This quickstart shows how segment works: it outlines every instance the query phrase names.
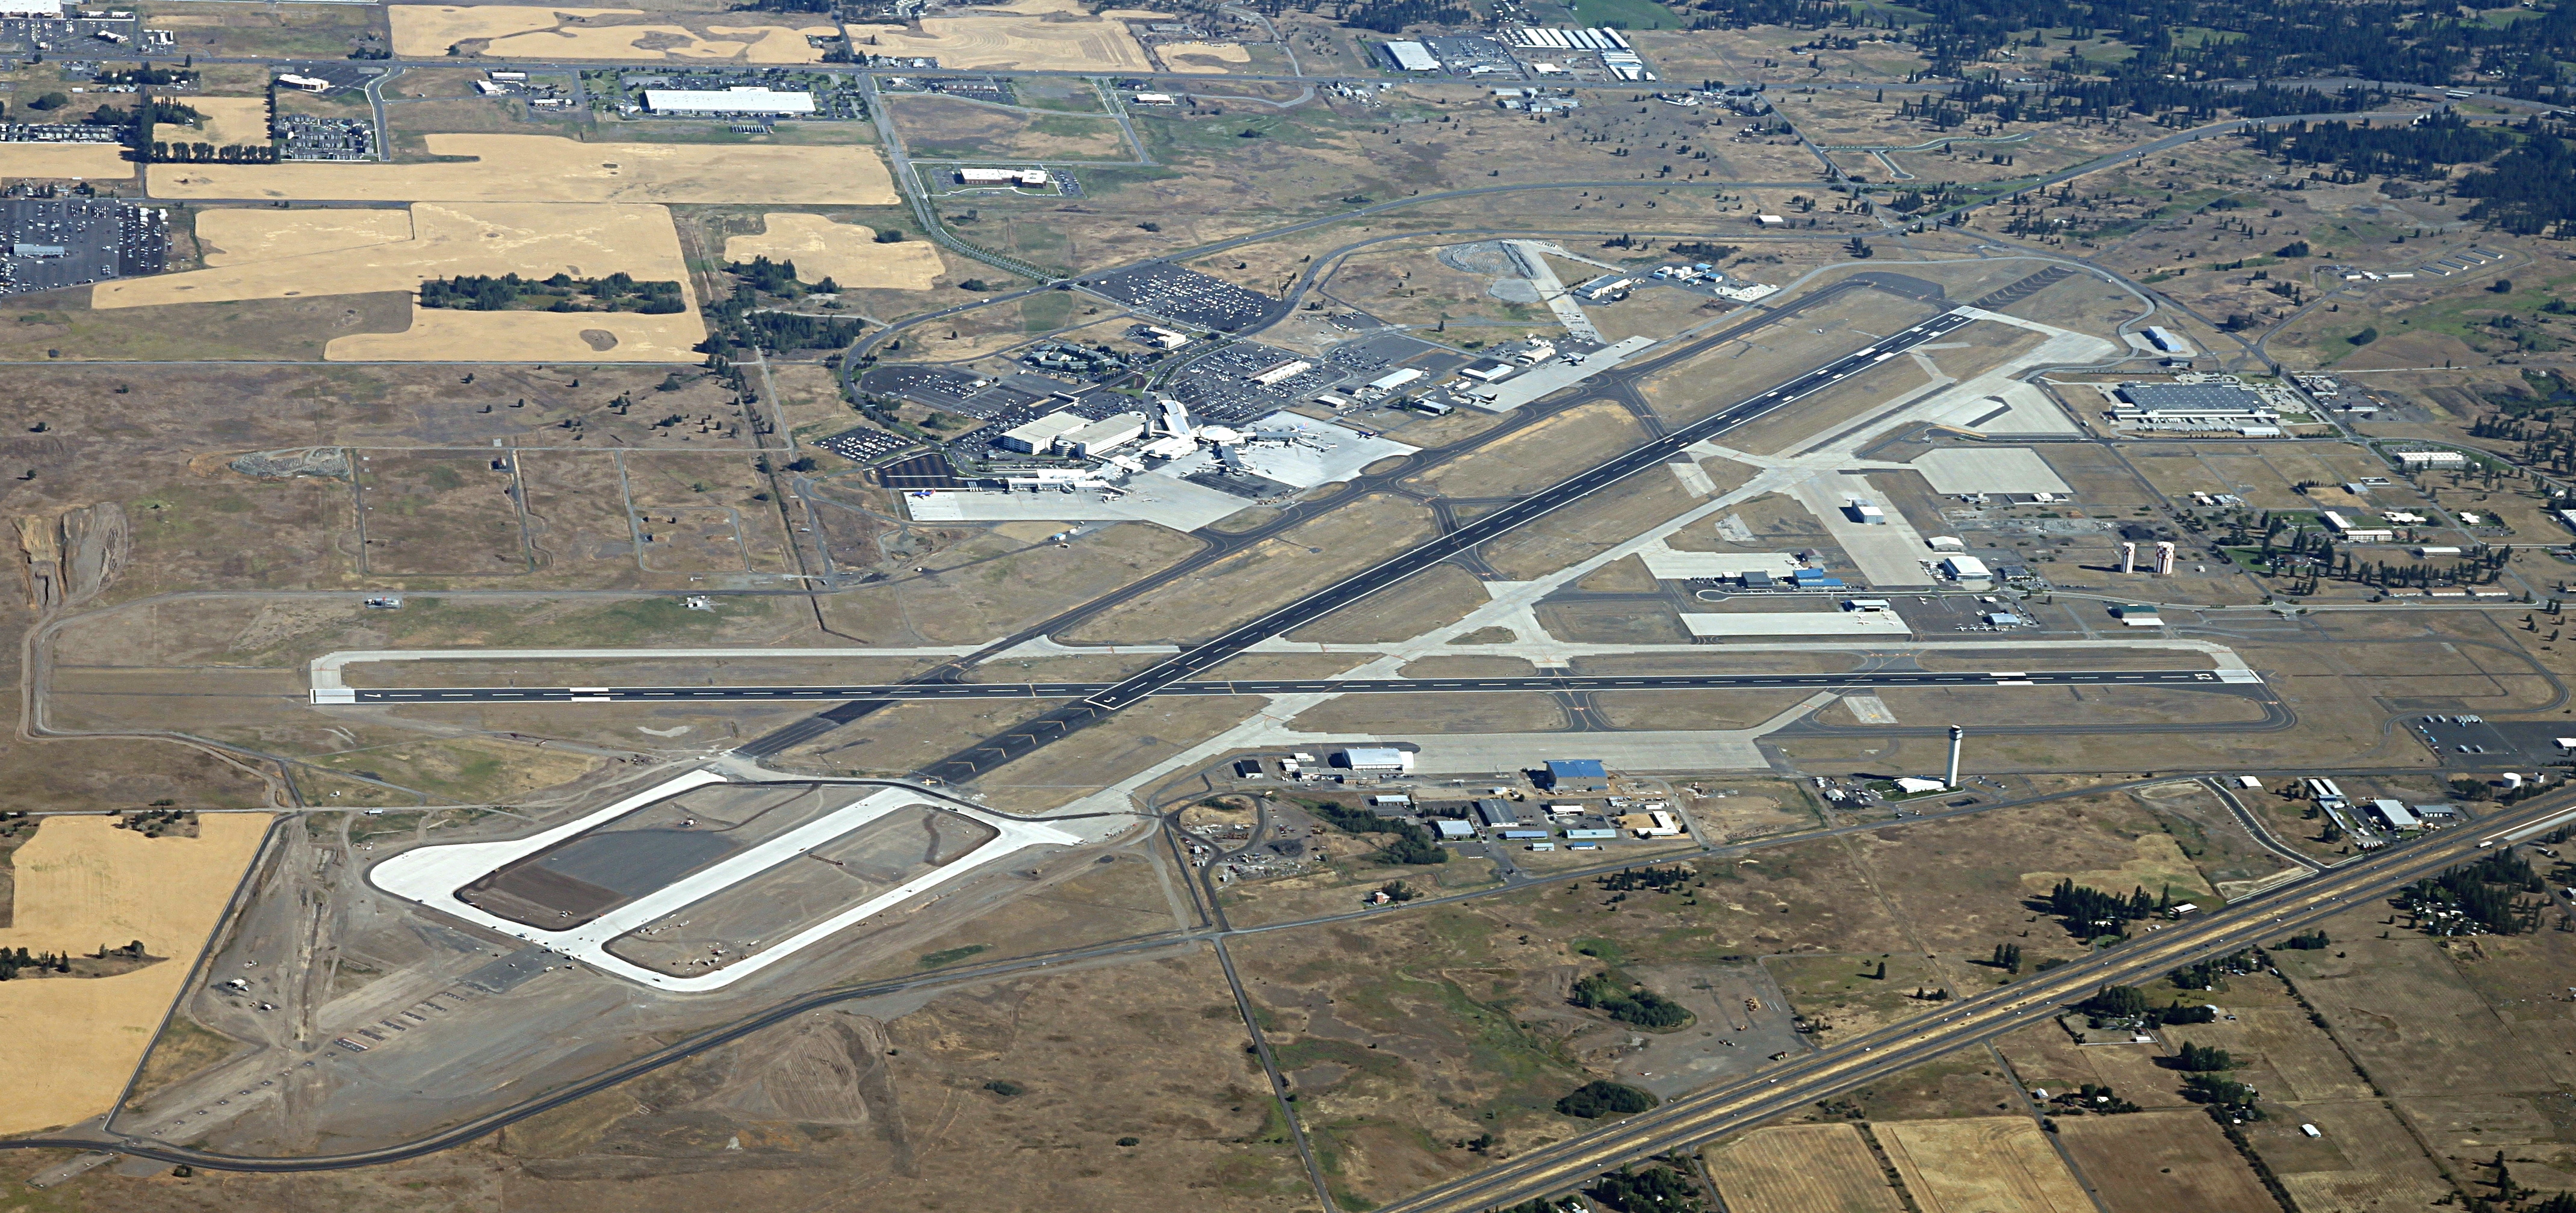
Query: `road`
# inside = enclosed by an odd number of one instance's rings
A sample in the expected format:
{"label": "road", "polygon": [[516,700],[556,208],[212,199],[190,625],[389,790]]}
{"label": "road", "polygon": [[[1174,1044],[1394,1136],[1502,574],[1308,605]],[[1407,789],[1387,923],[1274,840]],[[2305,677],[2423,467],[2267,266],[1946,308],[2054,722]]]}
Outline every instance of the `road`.
{"label": "road", "polygon": [[[2214,686],[2253,678],[2208,670],[2103,670],[2079,671],[1985,672],[1868,671],[1839,674],[1786,674],[1543,676],[1491,678],[1254,680],[1168,682],[1145,693],[1160,695],[1402,694],[1436,692],[1534,692],[1711,689],[1970,687],[2090,685]],[[1095,699],[1120,683],[919,683],[820,686],[508,687],[425,687],[361,689],[353,692],[356,703],[569,701],[573,702],[751,700]]]}
{"label": "road", "polygon": [[1488,1170],[1440,1185],[1382,1207],[1379,1213],[1473,1213],[1575,1188],[1595,1175],[1719,1136],[1894,1074],[1950,1052],[2044,1020],[2108,985],[2140,982],[2188,963],[2275,939],[2479,855],[2482,842],[2572,816],[2566,798],[2552,798],[2548,806],[2527,808],[2399,846],[2199,918],[2167,925],[2146,937],[1963,1001],[1936,1018],[1900,1022],[1788,1064],[1771,1074],[1689,1095],[1596,1131],[1527,1152]]}
{"label": "road", "polygon": [[[1126,679],[941,762],[922,773],[927,779],[960,783],[1083,728],[1237,656],[1258,643],[1283,634],[1598,493],[1635,474],[1682,456],[1690,446],[1762,418],[1975,321],[1971,316],[1952,309],[1811,370],[1694,423],[1652,439],[1566,479],[1254,619]],[[738,752],[755,758],[778,753],[828,732],[844,722],[826,712],[746,743]],[[1648,372],[1735,336],[1730,329],[1687,344],[1624,374]]]}

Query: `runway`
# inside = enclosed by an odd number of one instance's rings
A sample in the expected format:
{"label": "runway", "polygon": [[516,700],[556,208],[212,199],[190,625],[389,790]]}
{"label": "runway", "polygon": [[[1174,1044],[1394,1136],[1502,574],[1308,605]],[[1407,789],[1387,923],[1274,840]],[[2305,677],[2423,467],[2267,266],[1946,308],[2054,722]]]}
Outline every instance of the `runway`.
{"label": "runway", "polygon": [[[2219,686],[2257,683],[2259,678],[2247,672],[2204,670],[2101,670],[2097,671],[1961,672],[1888,671],[1829,674],[1782,674],[1547,676],[1489,678],[1166,681],[1139,693],[1149,695],[1395,694],[1740,689],[1869,689],[2103,685],[2126,686]],[[777,701],[782,700],[873,701],[989,699],[1046,699],[1091,700],[1126,683],[906,683],[817,686],[503,687],[428,687],[355,689],[349,702],[368,703]]]}
{"label": "runway", "polygon": [[[1645,443],[1251,621],[1117,683],[1101,687],[1016,728],[1006,736],[986,740],[923,769],[923,777],[958,784],[1206,672],[1267,639],[1282,635],[1678,456],[1692,446],[1760,418],[1975,322],[1976,317],[1949,310],[1806,372],[1710,416]],[[838,707],[792,723],[740,746],[736,753],[755,759],[781,753],[840,727],[882,700],[848,700]],[[1648,373],[1665,363],[1694,355],[1721,334],[1613,373],[1624,376]],[[1845,685],[1828,682],[1774,685]]]}

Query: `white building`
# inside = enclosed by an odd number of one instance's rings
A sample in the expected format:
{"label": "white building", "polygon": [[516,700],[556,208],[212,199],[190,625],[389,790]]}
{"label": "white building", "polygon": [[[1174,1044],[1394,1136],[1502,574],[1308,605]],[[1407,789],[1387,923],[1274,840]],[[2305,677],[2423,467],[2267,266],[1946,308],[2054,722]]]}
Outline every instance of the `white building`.
{"label": "white building", "polygon": [[2394,541],[2395,533],[2391,528],[2359,526],[2336,511],[2322,511],[2319,515],[2326,528],[2348,543],[2385,543]]}
{"label": "white building", "polygon": [[1177,98],[1172,95],[1158,92],[1137,92],[1133,98],[1135,104],[1166,106],[1177,104]]}
{"label": "white building", "polygon": [[1250,381],[1261,386],[1272,386],[1312,369],[1313,363],[1302,360],[1293,360],[1249,376]]}
{"label": "white building", "polygon": [[1365,390],[1378,393],[1390,392],[1425,377],[1425,372],[1417,368],[1402,368],[1372,381],[1365,386]]}
{"label": "white building", "polygon": [[1055,441],[1057,449],[1066,454],[1078,457],[1094,457],[1139,438],[1146,430],[1146,418],[1143,413],[1127,412],[1088,424],[1059,436]]}
{"label": "white building", "polygon": [[645,107],[656,114],[711,114],[745,116],[767,116],[814,113],[815,103],[810,91],[774,91],[762,86],[733,86],[723,90],[644,90]]}
{"label": "white building", "polygon": [[1005,432],[997,441],[1002,448],[1022,453],[1035,454],[1051,451],[1059,438],[1083,428],[1088,422],[1077,415],[1061,412],[1041,417]]}
{"label": "white building", "polygon": [[292,74],[281,74],[275,79],[278,84],[310,93],[318,94],[327,92],[332,86],[329,80]]}
{"label": "white building", "polygon": [[1397,70],[1410,72],[1431,72],[1440,70],[1440,62],[1423,43],[1416,41],[1401,41],[1386,43],[1382,49],[1388,59]]}
{"label": "white building", "polygon": [[1787,221],[1783,216],[1768,214],[1757,214],[1754,219],[1760,227],[1773,228],[1786,226]]}
{"label": "white building", "polygon": [[1927,544],[1930,549],[1937,552],[1964,552],[1965,544],[1961,538],[1953,536],[1932,536],[1927,539]]}
{"label": "white building", "polygon": [[1049,173],[1042,169],[962,168],[957,171],[957,179],[963,184],[1006,184],[1024,186],[1046,186],[1051,180]]}
{"label": "white building", "polygon": [[1413,770],[1415,758],[1413,753],[1390,747],[1356,747],[1343,750],[1335,755],[1335,764],[1360,773],[1404,773]]}
{"label": "white building", "polygon": [[0,18],[61,18],[63,11],[60,0],[0,0]]}
{"label": "white building", "polygon": [[1980,559],[1964,555],[1954,555],[1944,559],[1940,566],[1943,574],[1964,585],[1991,585],[1992,575],[1988,566]]}
{"label": "white building", "polygon": [[2410,471],[2440,467],[2464,467],[2468,459],[2464,453],[2455,451],[2408,451],[2394,453],[2401,469]]}

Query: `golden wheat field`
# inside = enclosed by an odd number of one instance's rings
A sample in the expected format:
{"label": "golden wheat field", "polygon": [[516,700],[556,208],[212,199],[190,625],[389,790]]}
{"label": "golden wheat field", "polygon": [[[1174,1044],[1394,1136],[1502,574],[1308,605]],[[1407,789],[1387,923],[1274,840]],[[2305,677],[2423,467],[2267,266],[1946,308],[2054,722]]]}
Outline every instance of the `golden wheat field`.
{"label": "golden wheat field", "polygon": [[15,855],[14,926],[0,930],[0,945],[37,951],[87,952],[140,939],[148,954],[168,958],[134,972],[103,978],[20,979],[0,984],[0,1036],[14,1045],[8,1098],[0,1101],[0,1132],[16,1133],[78,1122],[108,1109],[144,1054],[256,851],[271,818],[265,814],[206,814],[195,838],[148,838],[103,816],[52,816]]}
{"label": "golden wheat field", "polygon": [[805,205],[889,205],[898,201],[887,165],[874,149],[855,146],[811,146],[597,143],[546,135],[439,133],[425,136],[427,150],[433,155],[471,159],[418,163],[185,164],[151,166],[148,176],[153,196],[174,199],[276,199],[349,201],[723,203],[775,203]]}
{"label": "golden wheat field", "polygon": [[750,261],[756,255],[795,262],[800,280],[813,284],[828,277],[844,288],[930,290],[945,267],[935,247],[925,240],[907,240],[890,244],[875,243],[875,229],[860,225],[836,223],[824,217],[800,212],[773,212],[764,216],[766,230],[762,234],[730,236],[725,243],[725,259],[732,262]]}

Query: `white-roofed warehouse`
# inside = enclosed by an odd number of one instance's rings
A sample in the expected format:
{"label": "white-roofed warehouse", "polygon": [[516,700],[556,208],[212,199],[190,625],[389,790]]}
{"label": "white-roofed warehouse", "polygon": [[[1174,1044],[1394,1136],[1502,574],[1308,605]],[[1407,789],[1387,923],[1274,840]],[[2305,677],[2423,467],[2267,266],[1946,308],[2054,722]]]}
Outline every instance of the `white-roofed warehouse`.
{"label": "white-roofed warehouse", "polygon": [[816,108],[812,93],[802,91],[775,91],[759,86],[736,86],[723,90],[670,90],[646,89],[644,95],[646,108],[657,114],[712,114],[757,115],[812,114]]}

